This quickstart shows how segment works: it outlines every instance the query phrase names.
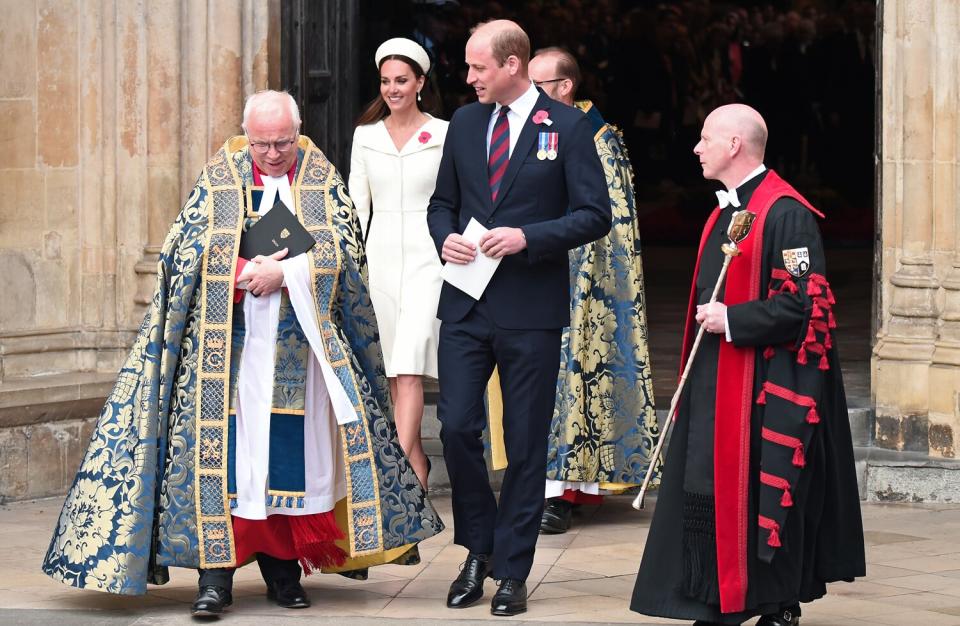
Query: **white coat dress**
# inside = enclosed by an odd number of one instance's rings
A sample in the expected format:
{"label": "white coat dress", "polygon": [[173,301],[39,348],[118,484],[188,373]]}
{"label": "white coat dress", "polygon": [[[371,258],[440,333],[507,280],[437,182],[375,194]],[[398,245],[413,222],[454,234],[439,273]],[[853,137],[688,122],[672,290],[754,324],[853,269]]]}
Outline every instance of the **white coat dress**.
{"label": "white coat dress", "polygon": [[440,277],[441,263],[427,227],[427,207],[434,190],[448,122],[431,117],[410,139],[401,150],[397,150],[382,120],[376,123],[357,127],[354,133],[348,189],[358,213],[365,236],[371,297],[378,323],[387,376],[408,375],[424,375],[436,378],[439,325],[436,315],[442,281]]}

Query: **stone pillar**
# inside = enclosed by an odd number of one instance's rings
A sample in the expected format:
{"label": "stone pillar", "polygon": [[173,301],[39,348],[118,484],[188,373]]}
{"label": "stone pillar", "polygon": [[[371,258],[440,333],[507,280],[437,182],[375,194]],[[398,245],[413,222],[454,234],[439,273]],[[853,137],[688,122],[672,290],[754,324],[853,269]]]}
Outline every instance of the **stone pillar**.
{"label": "stone pillar", "polygon": [[949,331],[945,337],[939,320],[942,303],[940,284],[956,255],[955,223],[958,197],[956,170],[957,120],[956,31],[960,26],[956,5],[929,0],[889,0],[883,3],[883,108],[881,220],[882,228],[881,323],[873,359],[873,385],[877,417],[876,441],[878,446],[898,450],[952,455],[953,445],[943,445],[943,403],[957,386],[942,384],[957,372],[950,360],[953,348]]}
{"label": "stone pillar", "polygon": [[930,451],[932,455],[955,458],[960,444],[960,314],[960,124],[958,120],[958,99],[960,95],[960,34],[960,10],[956,3],[940,3],[937,7],[938,64],[937,69],[938,86],[942,89],[936,96],[935,190],[938,228],[935,251],[945,268],[943,282],[943,305],[930,375],[931,387],[929,427]]}
{"label": "stone pillar", "polygon": [[141,251],[141,257],[135,267],[137,283],[136,303],[144,306],[149,303],[155,286],[156,268],[162,242],[182,200],[179,177],[180,145],[180,53],[181,3],[177,0],[150,0],[146,18],[146,81],[144,87],[146,94],[146,133],[148,141],[146,148],[146,171],[147,185],[146,244]]}

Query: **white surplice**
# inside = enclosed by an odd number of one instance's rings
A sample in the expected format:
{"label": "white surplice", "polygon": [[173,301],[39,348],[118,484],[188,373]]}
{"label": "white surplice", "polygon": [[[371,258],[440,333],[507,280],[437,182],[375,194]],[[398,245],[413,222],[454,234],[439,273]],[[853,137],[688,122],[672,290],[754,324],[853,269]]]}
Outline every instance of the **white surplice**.
{"label": "white surplice", "polygon": [[[264,519],[270,514],[306,515],[331,511],[338,500],[346,496],[345,472],[339,442],[338,425],[355,421],[358,417],[339,379],[325,358],[311,286],[308,254],[301,254],[280,262],[293,309],[311,348],[306,375],[304,431],[305,495],[303,508],[283,508],[267,506],[271,407],[273,398],[275,358],[281,291],[258,297],[245,297],[243,306],[246,330],[237,383],[238,389],[235,468],[237,495],[237,505],[231,515],[249,519]],[[284,175],[277,177],[263,176],[264,190],[258,210],[260,216],[271,210],[277,195],[292,212],[294,205],[288,177]]]}

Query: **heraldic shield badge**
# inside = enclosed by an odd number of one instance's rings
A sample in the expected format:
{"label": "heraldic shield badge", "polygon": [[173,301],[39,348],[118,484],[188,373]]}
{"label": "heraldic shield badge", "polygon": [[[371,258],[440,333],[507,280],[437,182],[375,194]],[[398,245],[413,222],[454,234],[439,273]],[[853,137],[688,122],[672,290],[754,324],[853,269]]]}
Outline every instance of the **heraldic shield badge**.
{"label": "heraldic shield badge", "polygon": [[785,268],[791,275],[798,278],[803,276],[808,270],[810,266],[810,255],[807,247],[801,247],[782,251]]}

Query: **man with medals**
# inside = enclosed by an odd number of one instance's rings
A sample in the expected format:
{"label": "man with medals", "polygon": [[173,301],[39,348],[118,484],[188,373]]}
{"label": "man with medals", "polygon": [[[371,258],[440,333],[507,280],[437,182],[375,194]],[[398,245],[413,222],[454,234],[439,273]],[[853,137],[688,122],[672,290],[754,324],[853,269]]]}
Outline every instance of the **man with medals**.
{"label": "man with medals", "polygon": [[[355,570],[382,563],[418,561],[416,544],[443,529],[396,438],[374,315],[366,285],[366,270],[358,220],[337,171],[310,139],[299,135],[300,117],[295,101],[286,93],[267,91],[249,97],[244,112],[244,136],[230,138],[205,167],[166,239],[159,258],[156,290],[133,347],[100,416],[90,447],[67,498],[42,568],[51,577],[72,586],[123,594],[144,594],[148,583],[167,583],[169,566],[200,569],[199,590],[191,612],[196,616],[218,616],[231,602],[234,569],[256,559],[267,584],[267,596],[283,608],[302,608],[311,604],[300,582],[302,572]],[[265,237],[285,244],[306,236],[307,247],[244,258],[238,255],[269,222],[284,225]],[[290,211],[293,215],[269,217],[273,211]]]}
{"label": "man with medals", "polygon": [[[448,129],[435,190],[428,209],[428,225],[439,255],[448,265],[470,265],[481,255],[499,261],[478,299],[445,281],[436,312],[441,321],[439,349],[440,393],[438,408],[445,461],[451,479],[455,542],[469,551],[461,571],[450,587],[446,606],[456,609],[470,607],[483,597],[485,579],[492,576],[501,582],[489,605],[493,615],[510,616],[527,611],[527,579],[533,564],[543,505],[543,467],[559,362],[562,328],[569,324],[568,251],[605,235],[610,227],[610,206],[600,161],[592,148],[592,128],[582,113],[551,100],[531,83],[527,73],[530,54],[529,37],[515,22],[497,19],[477,26],[466,45],[467,79],[479,100],[455,111]],[[510,461],[497,499],[489,482],[481,434],[487,422],[482,395],[495,366],[503,375],[503,428]],[[487,231],[473,241],[463,235],[473,222]],[[557,136],[543,148],[536,142],[541,133]],[[545,160],[537,156],[542,148],[548,153]]]}
{"label": "man with medals", "polygon": [[[744,104],[722,106],[708,116],[695,150],[706,178],[723,182],[725,189],[717,192],[719,203],[704,227],[689,304],[681,368],[690,360],[689,383],[683,387],[653,519],[630,608],[646,615],[695,620],[696,625],[737,624],[760,614],[759,626],[799,625],[800,603],[823,597],[827,583],[865,575],[863,534],[849,422],[835,338],[834,296],[827,278],[823,248],[816,219],[824,216],[794,189],[762,164],[768,131],[760,114]],[[736,234],[731,247],[725,236],[737,210],[753,213]],[[698,324],[704,330],[700,343],[693,340]]]}
{"label": "man with medals", "polygon": [[[541,523],[541,533],[564,533],[570,526],[573,508],[580,504],[600,504],[603,494],[620,493],[642,481],[658,437],[648,350],[641,252],[633,190],[633,174],[619,130],[605,122],[591,101],[574,101],[581,74],[574,56],[561,48],[549,48],[538,51],[530,61],[529,76],[552,99],[583,110],[593,127],[595,147],[604,169],[613,217],[612,229],[605,237],[570,251],[571,325],[563,332],[560,368],[548,446],[546,474],[546,504]],[[551,159],[557,148],[555,133],[541,132],[537,159]],[[500,439],[494,439],[495,460],[500,460]]]}

